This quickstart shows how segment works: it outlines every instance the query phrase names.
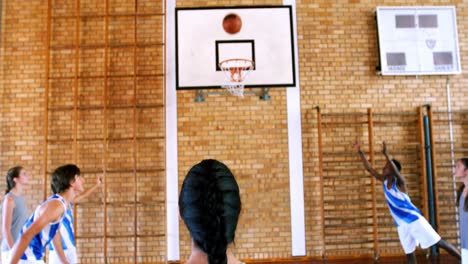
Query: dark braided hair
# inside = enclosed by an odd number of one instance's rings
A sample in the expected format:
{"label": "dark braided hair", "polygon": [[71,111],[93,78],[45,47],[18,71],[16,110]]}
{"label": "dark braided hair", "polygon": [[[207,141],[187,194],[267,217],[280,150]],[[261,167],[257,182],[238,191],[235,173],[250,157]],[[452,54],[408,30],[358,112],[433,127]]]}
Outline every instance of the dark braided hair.
{"label": "dark braided hair", "polygon": [[7,187],[5,191],[5,194],[8,194],[16,185],[16,181],[15,183],[14,178],[18,178],[20,175],[21,170],[25,169],[21,166],[16,166],[9,169],[6,174],[6,179]]}
{"label": "dark braided hair", "polygon": [[[457,191],[457,196],[456,205],[459,206],[460,199],[462,196],[463,191],[466,185],[462,184]],[[461,162],[464,166],[466,171],[468,168],[468,158],[462,158],[457,161]],[[465,196],[464,207],[464,211],[468,211],[468,195],[466,198]]]}
{"label": "dark braided hair", "polygon": [[209,264],[227,264],[226,248],[228,244],[234,241],[236,227],[241,208],[241,204],[238,185],[233,175],[227,166],[219,161],[210,159],[211,160],[204,160],[190,169],[183,183],[179,198],[179,208],[180,214],[184,221],[196,246],[208,255]]}

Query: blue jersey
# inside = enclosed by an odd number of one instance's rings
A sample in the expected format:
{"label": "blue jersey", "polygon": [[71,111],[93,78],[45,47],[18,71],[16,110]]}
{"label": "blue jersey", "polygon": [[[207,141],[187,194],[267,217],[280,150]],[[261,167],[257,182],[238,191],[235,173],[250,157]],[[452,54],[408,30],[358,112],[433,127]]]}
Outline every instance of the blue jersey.
{"label": "blue jersey", "polygon": [[[55,235],[59,228],[62,219],[59,219],[57,222],[51,223],[45,227],[35,236],[32,239],[23,255],[21,257],[22,260],[40,260],[43,258],[45,250],[47,246],[51,241]],[[33,223],[39,215],[38,213],[40,206],[41,206],[51,201],[56,200],[60,201],[64,207],[64,211],[66,211],[66,206],[65,201],[62,197],[57,194],[54,194],[45,201],[39,206],[38,206],[34,212],[23,227],[20,233],[21,236]]]}
{"label": "blue jersey", "polygon": [[413,205],[409,197],[406,193],[402,192],[397,188],[396,184],[396,180],[395,178],[393,184],[390,190],[388,190],[387,185],[387,180],[384,181],[383,187],[387,203],[396,225],[399,226],[403,224],[408,224],[413,222],[417,220],[421,217],[421,213],[417,207]]}
{"label": "blue jersey", "polygon": [[[62,222],[60,226],[60,233],[62,240],[62,246],[64,250],[70,249],[72,248],[76,248],[76,246],[74,236],[74,228],[73,211],[73,207],[72,203],[70,203],[65,215],[62,220]],[[49,247],[51,251],[55,250],[52,243],[51,243]]]}

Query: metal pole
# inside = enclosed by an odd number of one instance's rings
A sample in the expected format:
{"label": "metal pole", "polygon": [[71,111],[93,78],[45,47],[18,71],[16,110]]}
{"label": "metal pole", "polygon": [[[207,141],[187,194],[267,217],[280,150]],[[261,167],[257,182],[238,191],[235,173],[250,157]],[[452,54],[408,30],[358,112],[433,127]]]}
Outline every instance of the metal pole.
{"label": "metal pole", "polygon": [[[450,152],[451,158],[452,172],[452,176],[453,174],[454,176],[455,161],[453,131],[452,120],[451,99],[450,83],[450,79],[448,76],[446,82],[447,104],[448,117],[449,125],[449,130]],[[459,216],[458,207],[454,206],[455,210],[455,214],[457,238],[458,243],[460,246],[459,221]],[[455,177],[453,176],[453,190],[454,200],[455,200],[457,196],[457,192],[456,181]]]}
{"label": "metal pole", "polygon": [[421,106],[419,107],[418,108],[418,121],[419,135],[420,153],[421,157],[420,161],[421,177],[421,182],[422,204],[423,206],[422,211],[424,217],[429,218],[428,206],[427,187],[427,181],[426,160],[425,141],[424,118],[423,107]]}
{"label": "metal pole", "polygon": [[[435,211],[434,196],[432,170],[432,156],[430,139],[429,120],[427,114],[425,117],[424,115],[425,149],[426,154],[427,160],[426,158],[427,181],[427,189],[429,206],[429,221],[435,230],[437,230],[435,219]],[[433,246],[431,249],[431,255],[437,255],[437,247]]]}
{"label": "metal pole", "polygon": [[431,148],[430,147],[431,155],[431,164],[433,183],[433,189],[434,211],[434,219],[437,230],[441,226],[439,217],[438,216],[439,211],[438,194],[438,186],[437,181],[438,183],[437,159],[435,152],[436,147],[435,144],[433,134],[434,136],[433,125],[433,116],[432,109],[429,105],[428,110],[428,116],[429,140]]}

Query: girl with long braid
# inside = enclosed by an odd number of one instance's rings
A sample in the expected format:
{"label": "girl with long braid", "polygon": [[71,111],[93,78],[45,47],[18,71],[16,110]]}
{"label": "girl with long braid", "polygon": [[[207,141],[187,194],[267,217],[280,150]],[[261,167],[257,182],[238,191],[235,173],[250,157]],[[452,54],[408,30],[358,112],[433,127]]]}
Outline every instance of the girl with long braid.
{"label": "girl with long braid", "polygon": [[468,185],[468,158],[462,158],[457,161],[455,169],[454,175],[457,179],[463,183],[458,190],[457,195],[457,199],[456,204],[459,208],[459,217],[460,225],[459,223],[460,232],[461,248],[461,252],[462,264],[468,264],[468,188],[465,187]]}
{"label": "girl with long braid", "polygon": [[[191,168],[186,177],[183,183],[179,198],[179,208],[180,214],[191,235],[192,241],[192,251],[187,264],[228,264],[228,258],[227,253],[228,245],[234,241],[235,233],[241,208],[241,203],[238,185],[232,173],[226,165],[216,160],[204,160]],[[241,262],[229,256],[229,264]]]}
{"label": "girl with long braid", "polygon": [[28,217],[28,210],[25,197],[23,196],[24,186],[28,184],[30,176],[24,168],[20,166],[16,166],[9,169],[6,174],[6,178],[7,188],[5,192],[5,196],[3,201],[2,218],[2,234],[1,253],[2,263],[8,263],[9,258],[9,254],[19,236],[20,231],[22,227],[26,222]]}

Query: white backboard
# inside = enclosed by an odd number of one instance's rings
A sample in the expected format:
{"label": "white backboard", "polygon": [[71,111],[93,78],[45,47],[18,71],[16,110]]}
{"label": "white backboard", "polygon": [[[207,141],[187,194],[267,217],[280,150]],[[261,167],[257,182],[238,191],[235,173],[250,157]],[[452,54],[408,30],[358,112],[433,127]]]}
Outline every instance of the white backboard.
{"label": "white backboard", "polygon": [[381,75],[436,75],[457,74],[461,73],[458,42],[455,7],[451,6],[423,7],[412,6],[410,7],[378,7],[376,11],[377,18],[378,36],[380,56]]}
{"label": "white backboard", "polygon": [[[291,6],[243,6],[239,7],[182,8],[176,9],[176,77],[177,89],[219,88],[225,79],[224,74],[218,66],[220,61],[233,58],[242,58],[254,61],[254,69],[245,81],[245,87],[276,87],[295,86],[294,40],[293,35]],[[230,14],[236,14],[242,20],[242,26],[239,32],[232,34],[225,31],[223,27],[223,19]]]}

